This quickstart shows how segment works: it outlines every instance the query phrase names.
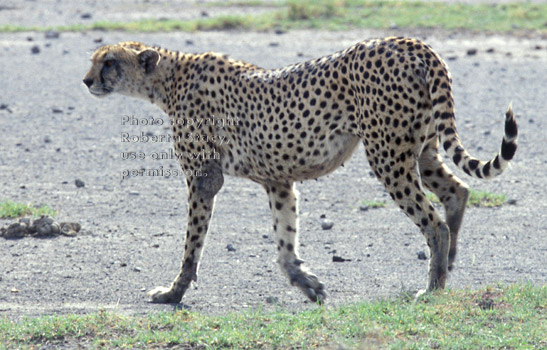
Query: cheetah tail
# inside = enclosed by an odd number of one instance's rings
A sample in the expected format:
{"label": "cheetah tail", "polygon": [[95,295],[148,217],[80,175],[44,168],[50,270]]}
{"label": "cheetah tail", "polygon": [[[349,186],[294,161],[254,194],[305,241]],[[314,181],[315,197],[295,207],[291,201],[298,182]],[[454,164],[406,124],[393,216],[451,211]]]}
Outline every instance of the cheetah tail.
{"label": "cheetah tail", "polygon": [[462,145],[457,135],[453,113],[446,113],[451,116],[448,121],[446,127],[440,126],[445,124],[442,121],[438,122],[437,129],[439,137],[444,149],[455,164],[467,174],[473,177],[487,179],[492,178],[502,173],[513,157],[517,148],[518,129],[515,119],[513,115],[512,104],[510,104],[506,112],[505,125],[505,132],[500,150],[496,156],[490,160],[485,162],[475,158],[469,155]]}

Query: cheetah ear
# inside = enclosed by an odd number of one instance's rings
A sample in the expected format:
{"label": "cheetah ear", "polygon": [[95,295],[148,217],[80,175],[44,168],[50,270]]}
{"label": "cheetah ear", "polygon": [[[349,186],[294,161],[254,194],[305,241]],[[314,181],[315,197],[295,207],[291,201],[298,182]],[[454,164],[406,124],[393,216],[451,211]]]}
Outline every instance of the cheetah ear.
{"label": "cheetah ear", "polygon": [[155,69],[158,63],[159,63],[160,57],[158,52],[152,49],[146,49],[138,54],[138,57],[139,63],[145,70],[146,74],[152,73]]}

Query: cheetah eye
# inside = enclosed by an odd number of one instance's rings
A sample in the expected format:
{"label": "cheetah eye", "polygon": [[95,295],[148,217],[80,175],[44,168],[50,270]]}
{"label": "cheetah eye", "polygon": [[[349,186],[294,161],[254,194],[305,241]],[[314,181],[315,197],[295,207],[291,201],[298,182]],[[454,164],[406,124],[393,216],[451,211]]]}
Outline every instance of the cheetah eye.
{"label": "cheetah eye", "polygon": [[115,62],[115,60],[113,59],[109,59],[105,61],[104,60],[104,65],[105,67],[109,67],[109,68],[113,66]]}

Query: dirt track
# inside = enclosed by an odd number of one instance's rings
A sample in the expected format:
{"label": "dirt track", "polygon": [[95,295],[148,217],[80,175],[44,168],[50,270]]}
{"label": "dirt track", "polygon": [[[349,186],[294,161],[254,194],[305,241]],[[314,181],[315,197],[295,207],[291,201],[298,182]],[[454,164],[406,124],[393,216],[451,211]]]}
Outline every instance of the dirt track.
{"label": "dirt track", "polygon": [[[166,134],[164,127],[132,127],[121,123],[123,116],[166,118],[158,109],[147,103],[118,96],[100,100],[90,97],[80,80],[89,67],[89,55],[100,44],[132,39],[190,52],[217,51],[267,67],[276,67],[336,51],[364,38],[409,33],[357,31],[333,33],[301,31],[277,35],[273,33],[181,33],[159,34],[101,33],[63,33],[58,39],[46,39],[43,33],[0,34],[0,74],[8,83],[0,86],[0,175],[1,197],[20,202],[46,203],[59,211],[58,220],[81,222],[83,231],[74,238],[0,240],[0,315],[16,318],[26,315],[95,311],[103,307],[133,313],[173,309],[169,306],[147,304],[146,291],[156,286],[169,284],[179,270],[185,228],[186,192],[180,178],[148,177],[120,178],[123,170],[136,168],[179,167],[173,160],[122,161],[120,153],[130,151],[165,151],[169,145],[144,143],[124,144],[120,139],[121,132]],[[448,283],[451,288],[475,288],[489,284],[522,281],[544,284],[547,279],[547,214],[545,106],[547,66],[547,40],[491,36],[448,35],[440,33],[416,32],[410,34],[424,38],[447,60],[453,74],[459,134],[470,153],[484,159],[496,152],[501,142],[503,114],[510,100],[517,115],[521,137],[513,167],[491,182],[473,181],[460,171],[456,173],[474,188],[508,195],[516,204],[493,209],[468,209],[460,237],[460,249],[456,267]],[[416,253],[427,250],[424,239],[413,224],[395,206],[370,172],[361,147],[346,166],[327,177],[297,185],[300,195],[301,256],[326,285],[329,305],[396,295],[402,291],[422,288],[426,280],[427,260],[419,260]],[[194,311],[222,312],[260,306],[271,307],[269,300],[292,310],[311,306],[296,288],[290,287],[275,263],[276,256],[266,195],[260,186],[245,180],[228,177],[219,196],[197,283],[186,295],[183,302]],[[390,204],[386,208],[364,211],[358,209],[361,200],[385,200]],[[320,215],[335,222],[331,230],[321,230]],[[333,254],[352,261],[332,262]],[[75,179],[83,180],[85,187],[76,188]],[[477,49],[477,53],[469,56],[468,49]],[[36,45],[40,53],[31,53]],[[12,222],[0,219],[0,225]],[[231,243],[235,251],[226,248]]]}

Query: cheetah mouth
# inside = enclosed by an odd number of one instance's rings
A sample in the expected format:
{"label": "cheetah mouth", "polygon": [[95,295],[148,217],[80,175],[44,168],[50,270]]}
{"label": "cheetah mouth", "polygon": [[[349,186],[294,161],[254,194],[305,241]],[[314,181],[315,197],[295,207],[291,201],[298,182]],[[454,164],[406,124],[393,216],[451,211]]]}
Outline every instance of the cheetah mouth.
{"label": "cheetah mouth", "polygon": [[89,92],[93,95],[98,97],[102,97],[108,95],[112,92],[110,89],[106,89],[104,88],[98,91],[96,90],[89,89]]}

